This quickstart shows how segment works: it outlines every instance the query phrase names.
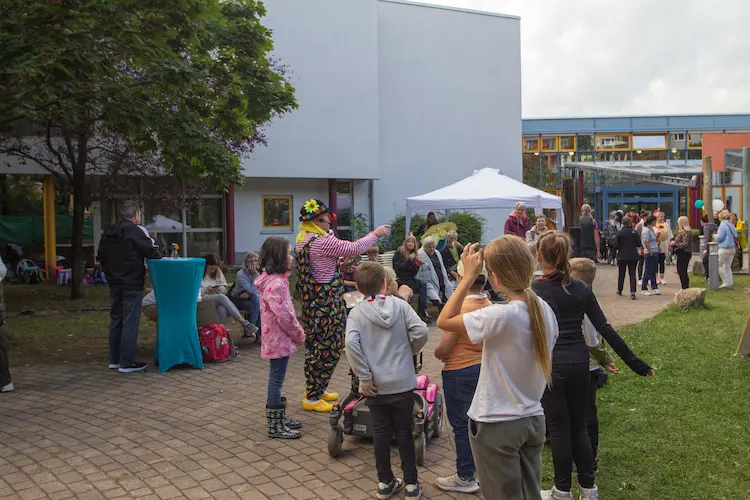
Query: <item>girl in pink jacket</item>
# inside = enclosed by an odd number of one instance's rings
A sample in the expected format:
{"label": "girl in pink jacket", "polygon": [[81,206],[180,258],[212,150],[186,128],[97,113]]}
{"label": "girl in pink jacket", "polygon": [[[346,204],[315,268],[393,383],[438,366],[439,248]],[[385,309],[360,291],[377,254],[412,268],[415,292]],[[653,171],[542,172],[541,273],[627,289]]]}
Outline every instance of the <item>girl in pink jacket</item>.
{"label": "girl in pink jacket", "polygon": [[264,243],[260,253],[259,266],[263,271],[254,282],[260,293],[260,315],[262,328],[261,343],[261,357],[270,360],[270,369],[268,386],[266,412],[268,423],[268,436],[272,438],[297,439],[302,436],[298,430],[302,425],[302,421],[286,419],[286,401],[281,395],[284,380],[290,356],[296,352],[296,345],[304,343],[305,333],[297,319],[290,292],[288,279],[292,264],[291,244],[285,239],[271,236]]}

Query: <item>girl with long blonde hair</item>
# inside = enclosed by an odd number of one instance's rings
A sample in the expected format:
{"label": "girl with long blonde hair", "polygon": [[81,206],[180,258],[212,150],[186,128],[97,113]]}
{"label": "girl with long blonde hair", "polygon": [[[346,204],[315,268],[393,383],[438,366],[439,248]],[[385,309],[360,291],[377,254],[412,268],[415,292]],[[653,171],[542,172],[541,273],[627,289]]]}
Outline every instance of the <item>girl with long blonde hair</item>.
{"label": "girl with long blonde hair", "polygon": [[[484,342],[479,379],[469,411],[469,438],[482,491],[486,499],[538,499],[541,480],[542,450],[545,439],[544,412],[541,403],[542,396],[551,379],[551,353],[558,335],[558,327],[553,310],[530,288],[536,264],[527,242],[513,235],[507,235],[493,241],[483,250],[477,250],[477,244],[465,246],[461,259],[465,276],[442,310],[437,323],[441,329],[467,336],[472,343]],[[509,300],[507,304],[497,304],[461,315],[461,307],[478,275],[482,272],[484,262],[489,281],[495,290],[505,293]]]}
{"label": "girl with long blonde hair", "polygon": [[427,288],[426,283],[415,278],[422,264],[418,257],[419,248],[416,237],[410,233],[406,238],[403,243],[395,252],[393,258],[393,267],[397,276],[397,282],[399,287],[406,285],[410,288],[414,294],[418,295],[418,314],[425,322],[429,322],[431,318],[427,312]]}
{"label": "girl with long blonde hair", "polygon": [[541,238],[538,248],[537,258],[544,272],[543,278],[535,281],[531,288],[555,311],[559,332],[559,337],[554,347],[552,359],[551,384],[545,392],[542,401],[547,424],[549,428],[554,470],[554,488],[541,493],[544,500],[571,500],[572,464],[575,459],[582,500],[598,500],[598,489],[595,483],[594,459],[586,424],[590,380],[589,367],[589,352],[583,332],[584,314],[594,327],[633,371],[643,376],[654,375],[649,365],[638,358],[608,323],[590,287],[583,282],[570,278],[570,238],[565,233],[548,233]]}

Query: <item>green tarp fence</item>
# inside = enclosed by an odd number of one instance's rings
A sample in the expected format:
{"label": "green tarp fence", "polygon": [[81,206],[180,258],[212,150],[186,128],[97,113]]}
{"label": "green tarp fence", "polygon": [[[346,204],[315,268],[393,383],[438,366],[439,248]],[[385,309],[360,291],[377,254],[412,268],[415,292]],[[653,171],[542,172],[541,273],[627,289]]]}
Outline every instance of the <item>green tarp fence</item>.
{"label": "green tarp fence", "polygon": [[[21,245],[44,244],[44,219],[42,215],[22,216],[0,216],[0,241]],[[73,217],[66,215],[56,215],[55,220],[57,243],[71,243],[73,229]],[[93,218],[84,219],[83,240],[93,240]]]}

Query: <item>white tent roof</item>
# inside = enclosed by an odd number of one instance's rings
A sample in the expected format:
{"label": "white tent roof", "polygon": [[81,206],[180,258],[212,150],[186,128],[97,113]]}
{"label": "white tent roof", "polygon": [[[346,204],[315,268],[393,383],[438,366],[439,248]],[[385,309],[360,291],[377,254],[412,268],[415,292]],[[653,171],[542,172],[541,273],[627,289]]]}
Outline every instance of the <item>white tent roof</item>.
{"label": "white tent roof", "polygon": [[[162,215],[157,215],[152,223],[145,226],[148,231],[157,233],[160,232],[165,232],[173,230],[182,230],[184,225],[180,222],[167,217]],[[190,229],[190,225],[186,225],[186,229]]]}
{"label": "white tent roof", "polygon": [[419,196],[407,198],[407,229],[410,225],[412,212],[419,210],[481,209],[514,209],[517,202],[524,202],[527,207],[539,210],[553,208],[558,210],[562,222],[562,201],[560,197],[532,187],[500,173],[499,169],[486,168],[476,171],[470,176],[453,184]]}

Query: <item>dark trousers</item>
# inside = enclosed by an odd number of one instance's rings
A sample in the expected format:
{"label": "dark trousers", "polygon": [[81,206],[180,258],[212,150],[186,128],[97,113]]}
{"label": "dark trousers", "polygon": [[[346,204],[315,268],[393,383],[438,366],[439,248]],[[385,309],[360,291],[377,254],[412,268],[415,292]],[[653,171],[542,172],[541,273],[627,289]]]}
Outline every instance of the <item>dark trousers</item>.
{"label": "dark trousers", "polygon": [[9,348],[6,337],[6,328],[3,323],[0,327],[0,388],[12,383],[9,367]]}
{"label": "dark trousers", "polygon": [[378,481],[388,484],[394,479],[390,461],[391,439],[395,435],[398,444],[405,484],[417,484],[416,454],[412,430],[414,400],[413,391],[403,393],[390,395],[385,395],[367,398],[366,403],[370,410],[374,431],[373,437]]}
{"label": "dark trousers", "polygon": [[593,457],[586,422],[590,395],[589,390],[590,380],[589,367],[587,363],[557,364],[552,366],[552,385],[546,389],[542,399],[542,403],[550,433],[550,441],[554,470],[554,484],[558,490],[566,492],[571,490],[573,460],[576,464],[579,484],[585,488],[592,488],[594,484]]}
{"label": "dark trousers", "polygon": [[663,276],[665,272],[666,253],[659,253],[658,256],[658,270],[659,274]]}
{"label": "dark trousers", "polygon": [[283,384],[287,370],[289,357],[283,357],[285,358],[270,359],[270,368],[267,393],[267,404],[270,406],[277,407],[281,405],[282,401],[281,397]]}
{"label": "dark trousers", "polygon": [[464,479],[473,478],[476,470],[469,439],[468,427],[469,423],[468,412],[477,386],[481,365],[477,364],[463,369],[443,371],[442,374],[447,416],[453,430],[456,450],[456,469],[459,476]]}
{"label": "dark trousers", "polygon": [[638,280],[642,280],[643,276],[644,268],[644,256],[640,254],[638,262],[637,267]]}
{"label": "dark trousers", "polygon": [[592,260],[596,263],[596,250],[592,248],[582,248],[579,253],[581,258],[586,258]]}
{"label": "dark trousers", "polygon": [[618,292],[622,293],[624,286],[625,275],[627,270],[630,280],[630,291],[631,295],[636,293],[637,278],[636,275],[636,267],[639,261],[618,261]]}
{"label": "dark trousers", "polygon": [[407,279],[405,280],[398,280],[398,286],[405,285],[411,288],[414,294],[418,296],[418,312],[423,315],[425,313],[427,306],[427,293],[426,286],[425,282],[414,279]]}
{"label": "dark trousers", "polygon": [[593,459],[596,460],[598,451],[599,431],[599,427],[596,402],[596,397],[599,384],[599,378],[602,371],[601,368],[590,371],[589,399],[587,409],[587,415],[586,420],[589,439],[591,446]]}
{"label": "dark trousers", "polygon": [[133,290],[110,287],[110,297],[111,301],[110,312],[109,342],[110,346],[110,363],[125,366],[132,365],[135,361],[143,292],[139,290]]}
{"label": "dark trousers", "polygon": [[245,299],[239,298],[232,298],[232,302],[234,303],[238,310],[248,312],[248,321],[258,327],[260,315],[260,301],[258,295],[251,295],[250,298]]}
{"label": "dark trousers", "polygon": [[658,254],[651,253],[644,255],[644,270],[642,286],[642,290],[646,291],[648,287],[650,281],[652,290],[658,289],[657,281],[656,277],[657,273],[658,259],[659,259]]}
{"label": "dark trousers", "polygon": [[709,278],[709,263],[708,252],[706,251],[702,257],[702,261],[704,268],[705,279],[708,280]]}
{"label": "dark trousers", "polygon": [[689,264],[691,257],[691,252],[684,250],[676,250],[675,252],[677,260],[677,269],[682,289],[687,289],[690,285],[688,271]]}

